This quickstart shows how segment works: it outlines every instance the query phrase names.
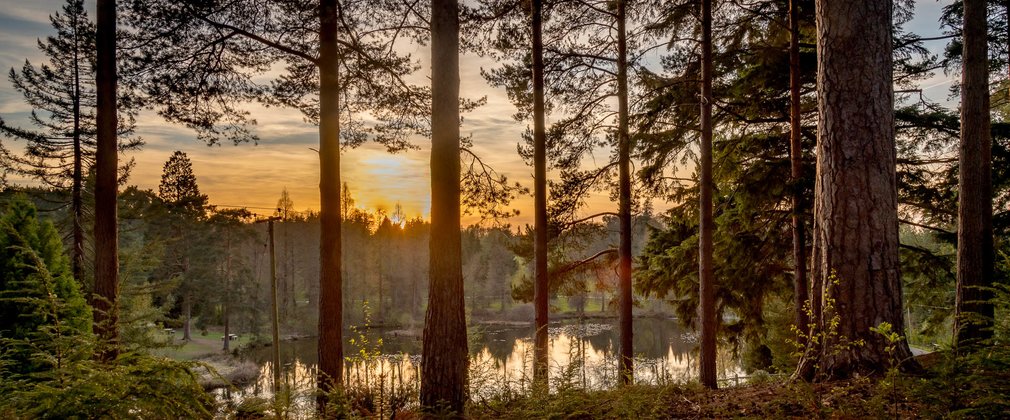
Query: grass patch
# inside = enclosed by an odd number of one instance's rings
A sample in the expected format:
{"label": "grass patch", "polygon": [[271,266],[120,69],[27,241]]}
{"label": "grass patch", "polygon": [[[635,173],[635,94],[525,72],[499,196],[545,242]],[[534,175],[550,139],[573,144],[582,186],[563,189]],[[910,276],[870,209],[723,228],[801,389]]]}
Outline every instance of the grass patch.
{"label": "grass patch", "polygon": [[[171,345],[167,347],[158,349],[153,351],[154,354],[169,358],[176,360],[194,360],[223,353],[222,347],[224,343],[222,342],[223,332],[217,331],[208,331],[206,335],[199,333],[190,334],[192,339],[188,342],[182,340],[182,332],[177,330],[173,337],[173,341]],[[251,342],[252,335],[242,335],[237,339],[231,340],[230,347],[233,350],[243,347]]]}

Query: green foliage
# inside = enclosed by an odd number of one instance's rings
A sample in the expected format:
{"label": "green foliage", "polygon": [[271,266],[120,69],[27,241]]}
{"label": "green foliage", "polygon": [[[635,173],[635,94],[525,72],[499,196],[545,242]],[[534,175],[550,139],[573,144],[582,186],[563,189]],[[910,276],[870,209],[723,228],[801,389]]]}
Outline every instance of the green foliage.
{"label": "green foliage", "polygon": [[[932,412],[940,416],[954,418],[1002,418],[1010,415],[1010,344],[1007,340],[1010,335],[1010,325],[1005,321],[1010,310],[1010,285],[997,283],[992,290],[996,316],[993,339],[980,345],[976,352],[958,352],[948,346],[940,351],[928,356],[931,360],[929,369],[920,377],[902,377],[889,374],[887,379],[908,387],[905,397],[929,406]],[[1002,265],[1010,262],[1007,254],[1001,253]]]}
{"label": "green foliage", "polygon": [[60,237],[50,222],[39,220],[34,206],[22,194],[14,198],[0,218],[0,311],[0,337],[3,341],[3,352],[15,362],[10,369],[21,374],[50,368],[59,362],[47,357],[35,357],[35,350],[49,348],[62,359],[63,353],[74,350],[73,346],[50,336],[70,337],[91,334],[91,312],[71,272],[68,258],[64,254]]}
{"label": "green foliage", "polygon": [[28,377],[14,377],[0,382],[0,391],[6,397],[0,401],[0,413],[7,411],[30,418],[60,419],[65,418],[210,418],[213,412],[213,397],[201,388],[193,371],[201,367],[193,363],[179,362],[138,354],[128,353],[109,363],[98,362],[88,358],[72,362],[63,367]]}
{"label": "green foliage", "polygon": [[660,387],[637,386],[633,385],[613,391],[587,391],[571,389],[550,393],[530,393],[523,397],[501,402],[491,401],[470,408],[471,415],[477,418],[485,417],[504,418],[581,419],[601,418],[618,419],[667,417],[671,415],[671,402],[682,397],[692,396],[695,392],[693,388],[680,386]]}
{"label": "green foliage", "polygon": [[[789,183],[789,88],[787,1],[758,1],[744,6],[727,3],[720,6],[720,24],[715,29],[715,125],[715,248],[718,309],[728,323],[719,332],[730,337],[762,342],[768,332],[768,302],[788,302],[792,296],[791,195],[800,193],[800,221],[811,232],[814,165],[816,51],[808,46],[816,42],[812,1],[798,1],[800,24],[800,71],[804,178]],[[697,175],[690,172],[696,156],[698,105],[687,99],[697,97],[698,56],[693,42],[676,42],[662,61],[662,68],[643,74],[639,82],[653,91],[638,119],[641,129],[637,142],[643,163],[640,175],[647,188],[675,205],[664,216],[662,228],[653,233],[636,269],[636,288],[641,292],[665,297],[674,304],[679,318],[690,326],[697,314]],[[896,104],[899,196],[903,226],[901,254],[902,271],[918,338],[929,340],[940,335],[946,324],[947,302],[953,303],[953,252],[950,246],[956,211],[956,165],[952,164],[959,123],[956,114],[936,104],[899,94]],[[904,88],[929,76],[938,63],[914,34],[901,30],[912,14],[913,1],[895,2],[895,82]],[[665,3],[666,21],[654,28],[672,39],[694,39],[698,27],[693,15],[696,2],[678,1]],[[995,209],[1007,208],[1000,169],[1009,166],[999,163],[1004,141],[997,141],[994,150]],[[994,224],[999,237],[1008,218],[997,215]],[[669,167],[684,164],[689,169],[670,174]]]}
{"label": "green foliage", "polygon": [[4,378],[0,383],[0,413],[11,413],[29,418],[104,418],[173,417],[204,418],[210,416],[214,401],[199,385],[193,372],[197,364],[180,363],[129,352],[108,363],[96,361],[93,352],[97,346],[96,339],[90,332],[91,320],[90,311],[70,274],[69,265],[58,236],[50,223],[38,220],[33,206],[22,195],[15,198],[0,219],[0,287],[3,314],[0,318],[0,377]]}
{"label": "green foliage", "polygon": [[959,356],[949,348],[935,354],[935,362],[922,377],[903,378],[910,389],[906,393],[905,398],[917,401],[929,407],[931,412],[939,416],[951,418],[1004,418],[1010,413],[1010,348],[1005,343],[999,343],[979,352]]}
{"label": "green foliage", "polygon": [[[821,316],[823,323],[818,320],[812,308],[810,299],[805,303],[803,308],[810,322],[805,333],[795,324],[791,328],[797,339],[788,341],[797,349],[795,354],[800,360],[801,366],[806,366],[814,375],[822,375],[821,363],[825,357],[832,357],[867,345],[864,339],[853,340],[839,332],[841,316],[836,309],[838,303],[833,291],[841,283],[836,274],[833,270],[827,280],[827,284],[823,292],[823,303]],[[876,327],[890,335],[891,331],[890,324],[885,323]],[[893,353],[893,343],[890,348]]]}
{"label": "green foliage", "polygon": [[200,193],[196,178],[192,168],[192,163],[186,154],[176,150],[164,165],[158,194],[161,199],[174,210],[185,213],[194,213],[201,216],[207,203],[208,197]]}
{"label": "green foliage", "polygon": [[[801,223],[809,227],[813,220],[809,205],[814,183],[813,157],[804,151],[803,178],[789,183],[789,34],[786,26],[788,3],[779,1],[758,1],[745,6],[727,3],[720,6],[720,23],[714,30],[714,95],[718,100],[713,116],[716,134],[713,146],[714,171],[714,247],[717,311],[726,323],[719,332],[733,341],[759,341],[765,332],[764,304],[775,297],[787,297],[791,292],[792,265],[790,228],[792,212],[788,210],[793,193],[801,194],[799,214]],[[694,42],[672,42],[670,51],[663,56],[662,67],[643,73],[639,82],[651,93],[637,119],[640,129],[637,146],[643,161],[639,175],[650,192],[674,204],[664,216],[662,228],[654,231],[638,263],[635,284],[640,293],[653,294],[670,300],[684,325],[694,325],[698,306],[698,197],[697,174],[694,170],[699,112],[697,79],[700,63]],[[660,13],[667,17],[651,29],[666,39],[697,39],[696,1],[667,2]],[[804,92],[813,90],[816,72],[816,55],[814,49],[803,47],[800,52],[799,78]],[[805,94],[801,102],[803,150],[812,150],[814,141],[814,98]],[[801,43],[814,43],[813,1],[798,1]],[[670,166],[687,166],[671,174]]]}

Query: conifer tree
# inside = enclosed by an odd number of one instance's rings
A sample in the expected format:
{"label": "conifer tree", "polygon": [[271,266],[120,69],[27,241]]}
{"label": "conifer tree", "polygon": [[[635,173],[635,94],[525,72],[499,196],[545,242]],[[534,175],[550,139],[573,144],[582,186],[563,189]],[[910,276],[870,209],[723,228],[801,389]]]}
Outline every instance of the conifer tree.
{"label": "conifer tree", "polygon": [[[545,179],[547,168],[555,170],[560,179],[546,182],[549,192],[543,201],[547,209],[547,221],[533,233],[534,239],[541,231],[548,243],[559,237],[561,232],[602,216],[616,216],[625,223],[620,227],[623,237],[615,249],[605,249],[584,260],[560,262],[554,272],[586,267],[594,260],[616,253],[620,277],[620,313],[622,329],[622,380],[630,382],[633,361],[631,313],[633,301],[631,286],[632,258],[631,240],[633,199],[631,165],[634,133],[630,123],[635,104],[633,80],[640,66],[644,20],[653,17],[647,3],[624,1],[596,1],[584,2],[544,1],[542,6],[541,34],[533,32],[529,13],[536,9],[521,1],[498,0],[485,2],[482,15],[504,19],[495,28],[497,37],[486,41],[481,52],[508,59],[502,66],[483,73],[490,83],[506,88],[510,98],[518,108],[517,119],[534,121],[534,127],[520,147],[520,154],[538,169],[538,150],[543,150]],[[618,208],[586,217],[577,216],[589,191],[610,189]],[[550,263],[534,269],[535,282],[544,293],[537,306],[546,313],[546,290],[555,288],[560,279],[551,274]],[[611,158],[597,168],[589,168],[584,161],[602,148],[612,150]],[[533,259],[544,265],[549,250],[545,244]],[[556,117],[550,127],[536,123],[550,112]],[[541,66],[542,87],[532,73]],[[533,40],[540,36],[542,54],[535,54],[538,47]],[[542,367],[545,359],[538,356],[537,361]],[[540,316],[542,322],[547,321],[545,313]]]}
{"label": "conifer tree", "polygon": [[455,416],[462,416],[464,408],[469,361],[466,327],[462,265],[460,192],[459,67],[459,5],[457,0],[434,0],[431,4],[431,34],[432,94],[431,113],[432,141],[431,164],[431,192],[432,196],[429,277],[429,296],[423,336],[420,399],[423,409],[432,411],[447,410]]}
{"label": "conifer tree", "polygon": [[[19,127],[0,119],[0,134],[25,142],[24,155],[17,155],[0,148],[1,159],[9,166],[5,170],[33,178],[51,187],[70,190],[71,254],[74,277],[85,285],[85,233],[86,203],[85,178],[95,159],[96,114],[95,67],[95,25],[86,13],[83,0],[67,0],[61,11],[50,16],[50,22],[56,33],[38,42],[38,48],[44,54],[46,62],[36,65],[27,60],[19,70],[11,69],[8,77],[14,87],[32,109],[29,119],[32,129]],[[129,105],[129,99],[124,96],[118,123],[119,150],[137,149],[142,145],[140,139],[131,137],[136,109]]]}
{"label": "conifer tree", "polygon": [[[64,253],[60,237],[51,222],[39,220],[35,206],[24,196],[19,194],[14,197],[0,217],[0,354],[17,362],[12,365],[13,373],[23,374],[35,371],[56,368],[56,364],[68,362],[60,358],[74,352],[65,342],[48,342],[46,334],[55,327],[59,335],[69,337],[91,333],[91,315],[79,284],[74,281],[69,261]],[[47,348],[52,344],[57,357],[42,359],[32,357],[33,346],[25,343],[34,343],[37,347]]]}
{"label": "conifer tree", "polygon": [[886,0],[846,3],[817,0],[818,44],[818,109],[817,180],[815,185],[812,273],[814,303],[812,314],[822,339],[810,342],[797,372],[804,378],[847,378],[859,374],[882,373],[896,361],[914,365],[907,342],[903,339],[893,342],[872,330],[886,323],[897,329],[904,327],[899,254],[893,79],[892,24],[893,3]]}
{"label": "conifer tree", "polygon": [[97,0],[96,43],[96,115],[95,212],[94,228],[95,242],[95,279],[92,300],[95,330],[105,347],[99,357],[110,360],[118,356],[119,350],[118,315],[119,281],[118,208],[118,146],[118,123],[117,18],[118,14],[116,0]]}
{"label": "conifer tree", "polygon": [[957,268],[957,286],[954,329],[955,344],[966,347],[976,345],[994,336],[992,331],[994,308],[991,301],[995,259],[993,236],[992,143],[991,135],[987,23],[986,0],[963,0],[962,46],[961,121],[959,158]]}
{"label": "conifer tree", "polygon": [[209,198],[200,192],[195,175],[193,171],[192,163],[187,154],[181,151],[175,151],[163,166],[163,171],[159,187],[159,196],[167,205],[181,212],[202,214]]}
{"label": "conifer tree", "polygon": [[165,258],[168,265],[168,275],[175,276],[181,280],[177,288],[184,315],[183,340],[191,340],[191,323],[194,301],[201,295],[197,290],[197,280],[201,277],[199,273],[207,270],[209,254],[202,248],[204,235],[199,225],[206,217],[207,196],[200,193],[190,159],[184,152],[176,151],[165,163],[159,189],[159,197],[168,209],[168,234],[170,244]]}

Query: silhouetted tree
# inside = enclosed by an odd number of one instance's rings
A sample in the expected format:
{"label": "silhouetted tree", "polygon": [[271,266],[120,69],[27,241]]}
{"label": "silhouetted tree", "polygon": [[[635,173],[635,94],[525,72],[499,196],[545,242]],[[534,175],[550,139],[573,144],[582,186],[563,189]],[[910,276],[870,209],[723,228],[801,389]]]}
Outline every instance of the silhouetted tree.
{"label": "silhouetted tree", "polygon": [[432,144],[431,159],[431,234],[430,238],[429,295],[423,341],[420,397],[421,405],[427,410],[447,409],[458,415],[462,415],[467,395],[468,354],[462,269],[460,196],[459,63],[459,8],[457,0],[433,0],[431,4],[431,82],[432,86],[431,125]]}
{"label": "silhouetted tree", "polygon": [[[19,72],[12,68],[8,76],[13,86],[33,109],[28,121],[37,129],[26,129],[10,125],[0,118],[0,133],[25,142],[24,156],[19,156],[7,152],[5,157],[10,171],[34,178],[54,188],[70,190],[71,240],[71,254],[74,276],[80,284],[85,285],[85,174],[94,163],[96,123],[95,46],[95,26],[86,13],[83,0],[68,0],[60,12],[50,16],[50,22],[56,34],[38,41],[38,48],[45,56],[46,63],[37,66],[26,60]],[[142,144],[138,139],[129,137],[133,132],[135,108],[121,95],[121,101],[127,104],[119,109],[119,150],[136,149]]]}
{"label": "silhouetted tree", "polygon": [[107,346],[101,353],[103,358],[114,358],[118,353],[118,309],[117,305],[119,290],[118,267],[117,191],[118,145],[116,33],[117,29],[116,0],[98,0],[97,6],[96,55],[96,150],[95,221],[94,225],[95,245],[95,278],[92,302],[95,326],[94,330]]}
{"label": "silhouetted tree", "polygon": [[168,265],[167,275],[181,280],[177,290],[182,306],[184,321],[183,340],[191,340],[191,323],[194,300],[202,294],[197,291],[197,280],[201,277],[198,272],[207,271],[210,255],[204,247],[207,246],[200,224],[205,217],[208,197],[200,192],[190,159],[184,152],[176,151],[165,163],[159,189],[159,197],[167,208],[168,233],[171,245],[165,260]]}
{"label": "silhouetted tree", "polygon": [[162,176],[159,185],[159,197],[170,207],[179,212],[202,215],[208,202],[208,197],[200,192],[195,175],[193,171],[192,163],[187,154],[181,151],[175,151],[163,166]]}

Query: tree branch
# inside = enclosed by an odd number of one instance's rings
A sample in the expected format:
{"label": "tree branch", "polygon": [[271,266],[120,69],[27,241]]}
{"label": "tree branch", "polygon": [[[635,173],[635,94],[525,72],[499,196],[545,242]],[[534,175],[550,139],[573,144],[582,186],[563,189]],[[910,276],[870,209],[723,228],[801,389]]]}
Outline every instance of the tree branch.
{"label": "tree branch", "polygon": [[565,266],[550,274],[550,276],[555,277],[559,277],[564,275],[582,266],[583,265],[587,264],[600,257],[609,254],[617,253],[617,249],[613,248],[601,251],[594,255],[585,259],[571,263]]}

